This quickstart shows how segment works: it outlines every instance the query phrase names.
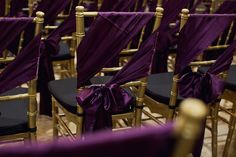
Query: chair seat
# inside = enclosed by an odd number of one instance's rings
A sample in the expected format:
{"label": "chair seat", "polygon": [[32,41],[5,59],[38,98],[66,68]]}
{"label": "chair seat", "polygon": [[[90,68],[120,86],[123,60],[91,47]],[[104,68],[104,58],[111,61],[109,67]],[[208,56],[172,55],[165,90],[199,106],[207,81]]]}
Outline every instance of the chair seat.
{"label": "chair seat", "polygon": [[56,55],[52,55],[51,58],[52,61],[59,61],[68,60],[73,58],[75,57],[70,54],[70,50],[68,44],[65,42],[60,42],[59,44],[60,48],[59,53]]}
{"label": "chair seat", "polygon": [[[148,82],[147,87],[145,93],[146,95],[159,102],[168,105],[169,103],[171,90],[172,86],[173,74],[172,72],[169,72],[165,73],[153,74],[148,77]],[[185,99],[180,96],[178,96],[177,101],[177,106],[183,99]]]}
{"label": "chair seat", "polygon": [[[29,131],[28,126],[28,122],[27,115],[29,100],[27,99],[22,99],[20,100],[0,101],[0,136],[8,135],[26,132]],[[0,96],[12,95],[19,94],[27,93],[27,89],[25,88],[14,88],[16,89],[9,90],[9,91],[2,94]]]}
{"label": "chair seat", "polygon": [[231,90],[236,91],[236,65],[232,65],[234,66],[231,66],[229,71],[228,72],[228,77],[226,83],[226,88]]}
{"label": "chair seat", "polygon": [[[76,91],[77,93],[76,85],[77,87],[77,78],[68,78],[70,79],[54,80],[48,83],[49,89],[50,91],[53,96],[66,110],[72,113],[76,114],[77,110]],[[111,79],[111,76],[97,76],[99,77],[94,77],[89,81],[93,84],[104,84],[109,80]],[[131,93],[131,91],[127,90],[125,90],[129,93]]]}
{"label": "chair seat", "polygon": [[[228,72],[228,76],[226,81],[225,84],[226,89],[233,90],[231,91],[236,91],[236,65],[232,65],[229,70]],[[209,67],[202,67],[198,70],[201,71],[206,72]]]}

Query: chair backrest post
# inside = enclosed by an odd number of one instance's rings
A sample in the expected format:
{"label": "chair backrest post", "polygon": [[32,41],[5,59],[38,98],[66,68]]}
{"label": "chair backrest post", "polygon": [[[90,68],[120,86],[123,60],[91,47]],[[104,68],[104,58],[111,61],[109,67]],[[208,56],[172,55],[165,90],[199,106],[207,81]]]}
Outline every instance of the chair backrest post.
{"label": "chair backrest post", "polygon": [[181,14],[180,28],[180,30],[183,28],[187,21],[189,16],[189,10],[187,9],[182,9]]}
{"label": "chair backrest post", "polygon": [[156,11],[155,15],[156,13],[156,18],[153,30],[153,32],[158,29],[161,23],[163,16],[164,9],[162,7],[158,7],[157,6]]}
{"label": "chair backrest post", "polygon": [[[36,121],[37,109],[36,92],[37,94],[36,85],[37,80],[36,78],[30,81],[29,82],[29,90],[28,88],[29,100],[28,114],[28,119],[29,123],[28,126],[30,129],[30,135],[29,135],[31,140],[36,140]],[[37,12],[36,15],[35,19],[34,19],[36,24],[35,29],[35,36],[37,36],[41,31],[43,27],[44,19],[44,13],[42,12]]]}
{"label": "chair backrest post", "polygon": [[216,0],[211,0],[210,13],[213,14],[215,12],[216,8]]}
{"label": "chair backrest post", "polygon": [[10,11],[10,4],[11,0],[6,0],[5,3],[5,12],[4,13],[6,17],[9,13]]}
{"label": "chair backrest post", "polygon": [[[85,35],[84,16],[84,12],[85,8],[82,6],[77,6],[76,9],[76,35],[75,33],[76,39],[76,46],[77,48]],[[83,128],[83,124],[82,126],[83,121],[82,114],[83,114],[83,110],[81,106],[80,107],[78,103],[77,106],[77,115],[79,115],[81,116],[78,116],[77,121],[78,122],[76,130],[76,135],[79,136],[82,134]]]}
{"label": "chair backrest post", "polygon": [[163,0],[158,0],[157,5],[157,7],[162,7],[163,3]]}
{"label": "chair backrest post", "polygon": [[83,6],[77,6],[76,9],[76,42],[77,40],[76,45],[78,46],[82,40],[85,35],[84,22],[84,10],[85,10]]}
{"label": "chair backrest post", "polygon": [[[139,91],[137,95],[136,106],[135,126],[138,127],[141,125],[142,114],[143,102],[144,100],[143,99],[145,92],[147,84],[147,77],[140,79],[141,83],[141,84],[138,91]],[[156,10],[155,17],[156,15],[155,19],[155,23],[153,28],[153,32],[158,29],[161,23],[162,17],[163,17],[163,13],[164,9],[160,7],[157,7]],[[141,40],[138,42],[141,43],[142,41],[142,37],[141,39],[140,37]],[[142,33],[144,33],[143,31]]]}
{"label": "chair backrest post", "polygon": [[[175,76],[174,74],[172,87],[171,91],[171,95],[170,98],[169,107],[171,110],[169,113],[169,115],[167,119],[169,120],[173,119],[174,115],[174,110],[172,109],[174,109],[176,105],[176,101],[178,94],[178,88],[177,84],[178,84],[179,75],[177,73]],[[183,28],[187,21],[189,16],[189,10],[187,9],[182,9],[181,14],[180,27],[180,31]]]}
{"label": "chair backrest post", "polygon": [[28,0],[28,5],[29,11],[28,12],[29,16],[32,16],[33,11],[33,7],[34,3],[33,5],[34,0]]}
{"label": "chair backrest post", "polygon": [[41,31],[43,27],[44,19],[44,13],[40,11],[38,11],[37,13],[36,11],[36,16],[34,20],[35,20],[36,25],[35,30],[35,36],[39,34]]}
{"label": "chair backrest post", "polygon": [[176,123],[175,128],[175,132],[178,138],[180,139],[176,146],[172,156],[175,157],[186,157],[186,154],[190,153],[194,146],[194,144],[199,136],[201,131],[201,127],[205,119],[208,112],[208,110],[206,106],[201,100],[191,98],[185,100],[181,103],[180,110],[180,115],[177,120]]}

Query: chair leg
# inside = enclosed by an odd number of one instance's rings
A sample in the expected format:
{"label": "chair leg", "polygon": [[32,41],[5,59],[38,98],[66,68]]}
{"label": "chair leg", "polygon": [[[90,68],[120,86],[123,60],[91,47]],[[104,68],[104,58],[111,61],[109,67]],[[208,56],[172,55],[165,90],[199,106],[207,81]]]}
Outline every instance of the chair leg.
{"label": "chair leg", "polygon": [[174,119],[175,113],[175,109],[173,109],[169,108],[169,113],[168,114],[167,121],[172,121]]}
{"label": "chair leg", "polygon": [[55,140],[58,136],[58,127],[59,123],[58,125],[58,120],[56,115],[58,115],[58,108],[56,104],[56,100],[52,99],[52,113],[53,127],[53,137]]}
{"label": "chair leg", "polygon": [[82,118],[80,117],[78,117],[78,121],[76,125],[76,135],[77,137],[81,136],[83,131]]}
{"label": "chair leg", "polygon": [[233,135],[235,130],[236,116],[236,104],[233,104],[233,108],[232,112],[233,112],[232,114],[234,115],[231,115],[229,125],[229,129],[227,137],[226,142],[223,153],[223,157],[228,157],[229,150],[230,144],[231,144]]}
{"label": "chair leg", "polygon": [[215,105],[211,107],[211,115],[212,127],[211,131],[212,135],[212,157],[217,157],[217,148],[218,144],[217,144],[218,128],[218,117],[219,103],[216,103]]}
{"label": "chair leg", "polygon": [[136,111],[135,115],[136,113],[135,118],[135,127],[140,127],[141,126],[142,114],[142,109],[138,108],[137,107]]}

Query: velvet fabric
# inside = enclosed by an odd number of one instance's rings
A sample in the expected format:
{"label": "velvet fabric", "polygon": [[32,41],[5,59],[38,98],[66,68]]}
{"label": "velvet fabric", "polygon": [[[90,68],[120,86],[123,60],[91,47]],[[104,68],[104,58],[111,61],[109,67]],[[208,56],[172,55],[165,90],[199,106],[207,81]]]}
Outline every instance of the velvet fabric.
{"label": "velvet fabric", "polygon": [[41,145],[35,145],[28,148],[22,147],[0,149],[0,156],[9,157],[43,157],[47,156],[54,157],[62,157],[66,156],[75,157],[81,156],[86,157],[95,157],[99,156],[108,157],[126,157],[130,156],[143,157],[145,156],[150,157],[170,157],[176,146],[177,140],[174,135],[174,124],[168,124],[162,127],[154,127],[139,129],[132,129],[125,132],[120,133],[104,132],[99,133],[90,135],[86,137],[86,140],[79,140],[79,139],[74,142],[63,141],[56,143],[47,144]]}
{"label": "velvet fabric", "polygon": [[[22,31],[33,22],[33,18],[3,18],[1,19],[0,20],[0,24],[1,22],[0,29],[0,34],[1,32],[0,41],[1,44],[0,49],[0,56],[2,56],[4,50],[9,46],[10,46],[15,39],[15,38],[19,36]],[[12,31],[13,30],[15,31]]]}
{"label": "velvet fabric", "polygon": [[0,75],[0,93],[3,93],[31,80],[35,78],[36,78],[38,69],[39,58],[40,50],[39,52],[40,47],[41,35],[39,35],[33,39],[16,57],[14,61],[9,64]]}
{"label": "velvet fabric", "polygon": [[[77,98],[78,102],[84,110],[85,116],[84,126],[86,132],[90,132],[106,128],[111,128],[112,124],[111,119],[111,115],[115,113],[126,112],[133,102],[132,97],[120,87],[120,85],[129,81],[138,79],[142,77],[147,76],[150,68],[153,55],[155,51],[157,34],[155,33],[148,40],[126,66],[113,77],[109,82],[104,85],[93,85],[86,89],[78,93]],[[128,13],[118,13],[114,14],[110,13],[111,14],[101,14],[91,27],[90,30],[81,43],[77,50],[78,54],[78,62],[77,67],[78,77],[77,82],[78,88],[83,86],[91,78],[98,72],[127,45],[130,40],[135,34],[139,32],[143,25],[145,25],[154,15],[150,13],[140,13],[136,14]],[[93,34],[96,34],[96,41],[94,38]],[[100,27],[105,28],[103,32]],[[95,64],[98,66],[93,66]]]}

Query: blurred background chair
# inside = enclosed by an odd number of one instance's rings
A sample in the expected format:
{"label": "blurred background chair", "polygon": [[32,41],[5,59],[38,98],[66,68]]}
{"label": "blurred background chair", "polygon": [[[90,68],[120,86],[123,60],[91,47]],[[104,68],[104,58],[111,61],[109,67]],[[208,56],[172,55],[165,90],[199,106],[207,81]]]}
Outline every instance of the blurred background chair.
{"label": "blurred background chair", "polygon": [[103,132],[91,135],[87,135],[84,140],[79,140],[75,142],[69,143],[65,141],[63,142],[43,145],[41,146],[34,146],[30,148],[26,149],[22,149],[22,147],[18,147],[13,150],[8,148],[0,151],[0,155],[3,156],[13,157],[14,156],[29,156],[37,154],[38,157],[45,156],[56,156],[60,157],[63,156],[68,155],[72,157],[78,156],[79,153],[82,156],[91,156],[89,157],[97,156],[97,154],[103,155],[104,157],[109,156],[122,156],[127,157],[131,155],[140,156],[157,157],[155,156],[166,157],[187,157],[193,151],[193,147],[196,143],[196,140],[199,136],[201,125],[206,117],[207,111],[204,103],[198,100],[194,99],[190,99],[184,101],[180,109],[180,115],[177,122],[170,123],[165,125],[161,127],[153,127],[134,129],[130,130],[126,132],[120,133]]}

